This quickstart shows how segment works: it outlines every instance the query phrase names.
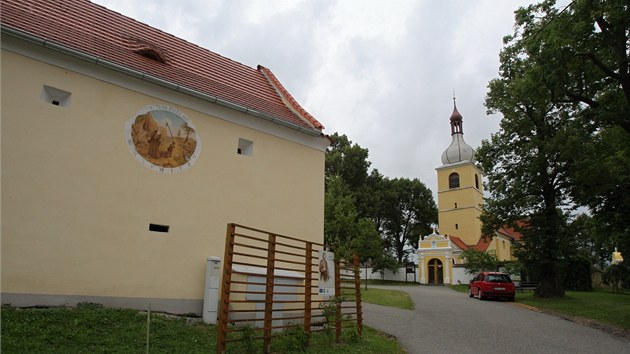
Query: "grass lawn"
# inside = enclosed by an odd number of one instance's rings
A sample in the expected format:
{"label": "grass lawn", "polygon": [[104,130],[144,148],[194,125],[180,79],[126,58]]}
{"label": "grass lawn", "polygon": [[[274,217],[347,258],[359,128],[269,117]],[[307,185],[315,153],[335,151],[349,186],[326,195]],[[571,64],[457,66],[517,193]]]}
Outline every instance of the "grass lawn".
{"label": "grass lawn", "polygon": [[[75,308],[38,308],[18,309],[10,307],[2,307],[1,320],[2,341],[0,349],[1,353],[76,353],[99,352],[146,353],[147,315],[133,310],[123,309],[109,309],[95,304],[81,304]],[[152,314],[150,325],[150,353],[211,353],[216,351],[217,327],[199,322],[190,323],[184,318]],[[352,337],[352,331],[344,331],[341,344],[329,343],[321,332],[313,334],[307,353],[400,353],[404,352],[395,339],[365,326],[362,338]],[[286,353],[295,352],[295,341],[285,338],[273,339],[272,349],[274,353]],[[232,343],[227,346],[228,352],[235,353],[243,353],[240,343]],[[258,340],[256,347],[261,348]]]}
{"label": "grass lawn", "polygon": [[[533,291],[527,291],[523,292],[517,291],[516,296],[516,302],[559,313],[598,321],[612,325],[623,329],[630,330],[630,294],[626,294],[614,293],[607,289],[598,289],[590,292],[582,291],[566,291],[566,295],[562,298],[544,299],[534,298]],[[467,293],[468,289],[468,285],[456,285],[450,287],[459,292]]]}

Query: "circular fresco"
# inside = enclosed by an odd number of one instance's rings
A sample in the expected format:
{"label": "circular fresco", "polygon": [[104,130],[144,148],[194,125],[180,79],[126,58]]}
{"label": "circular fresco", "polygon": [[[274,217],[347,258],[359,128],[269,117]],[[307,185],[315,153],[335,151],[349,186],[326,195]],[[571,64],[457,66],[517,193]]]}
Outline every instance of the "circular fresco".
{"label": "circular fresco", "polygon": [[172,107],[164,105],[148,105],[137,112],[135,117],[131,118],[127,123],[125,129],[127,141],[131,154],[146,167],[161,173],[173,173],[182,171],[192,166],[199,156],[201,146],[201,142],[191,121],[184,113]]}

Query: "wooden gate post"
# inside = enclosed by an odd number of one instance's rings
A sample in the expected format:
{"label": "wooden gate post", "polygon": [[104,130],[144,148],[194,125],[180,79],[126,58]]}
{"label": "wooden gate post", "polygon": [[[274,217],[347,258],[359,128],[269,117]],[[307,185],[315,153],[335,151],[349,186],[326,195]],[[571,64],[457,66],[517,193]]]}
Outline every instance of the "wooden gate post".
{"label": "wooden gate post", "polygon": [[359,257],[355,253],[354,258],[354,267],[353,265],[354,274],[355,296],[356,312],[356,316],[358,331],[359,335],[362,335],[362,307],[361,290],[359,261]]}
{"label": "wooden gate post", "polygon": [[223,271],[221,293],[219,321],[217,343],[217,353],[221,354],[225,352],[225,348],[227,332],[227,323],[229,307],[229,301],[231,282],[231,273],[233,258],[234,239],[235,229],[235,224],[228,224],[227,226],[225,247]]}
{"label": "wooden gate post", "polygon": [[335,322],[336,342],[339,343],[341,335],[341,306],[340,295],[341,297],[340,265],[339,258],[335,257],[335,295],[336,311]]}
{"label": "wooden gate post", "polygon": [[273,307],[274,279],[276,240],[276,234],[268,234],[268,245],[267,266],[265,298],[264,323],[264,330],[263,347],[264,353],[269,353],[271,348],[270,348],[272,336],[272,329],[273,323],[272,319],[273,315]]}
{"label": "wooden gate post", "polygon": [[312,282],[312,254],[313,246],[312,242],[306,242],[305,259],[305,294],[304,331],[307,333],[311,333],[311,317],[312,313],[311,309],[312,289],[311,290]]}

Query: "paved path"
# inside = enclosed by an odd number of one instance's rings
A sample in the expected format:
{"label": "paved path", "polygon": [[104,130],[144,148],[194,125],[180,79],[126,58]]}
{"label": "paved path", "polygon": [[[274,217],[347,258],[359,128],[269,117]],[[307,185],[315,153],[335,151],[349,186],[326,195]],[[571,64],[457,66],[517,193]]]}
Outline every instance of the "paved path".
{"label": "paved path", "polygon": [[415,306],[415,310],[405,310],[364,303],[364,324],[395,336],[410,353],[605,353],[630,353],[630,340],[615,336],[600,330],[575,323],[555,316],[534,311],[514,303],[493,300],[481,301],[446,287],[420,286],[422,287],[385,287],[389,289],[401,290],[410,294]]}

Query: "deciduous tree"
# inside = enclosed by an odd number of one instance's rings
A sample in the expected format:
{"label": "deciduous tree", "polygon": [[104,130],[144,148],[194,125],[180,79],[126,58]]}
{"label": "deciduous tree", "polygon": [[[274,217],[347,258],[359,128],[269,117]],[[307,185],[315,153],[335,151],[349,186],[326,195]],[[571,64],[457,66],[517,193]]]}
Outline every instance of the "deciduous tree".
{"label": "deciduous tree", "polygon": [[488,234],[504,223],[525,220],[524,241],[517,254],[523,263],[541,279],[536,294],[543,297],[562,296],[562,263],[574,255],[566,225],[566,207],[588,206],[597,222],[605,226],[623,246],[626,253],[630,251],[630,224],[621,211],[630,207],[627,196],[630,189],[628,166],[630,151],[630,70],[629,62],[630,8],[625,0],[574,0],[561,9],[551,0],[517,10],[514,34],[504,38],[505,46],[500,55],[501,64],[500,77],[490,82],[486,105],[490,112],[502,112],[501,130],[488,141],[484,141],[478,155],[491,192],[482,215],[485,230]]}

